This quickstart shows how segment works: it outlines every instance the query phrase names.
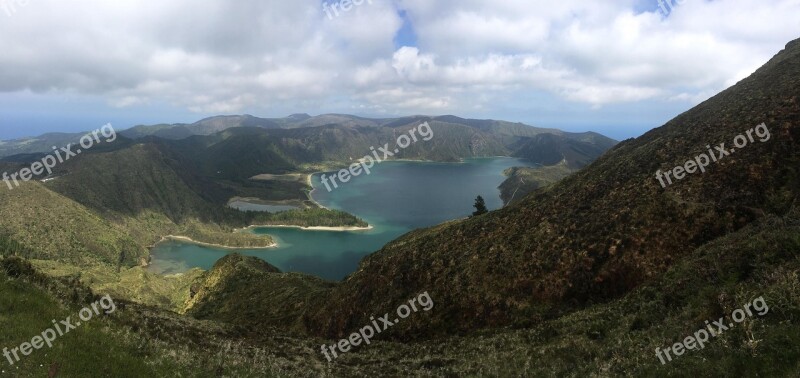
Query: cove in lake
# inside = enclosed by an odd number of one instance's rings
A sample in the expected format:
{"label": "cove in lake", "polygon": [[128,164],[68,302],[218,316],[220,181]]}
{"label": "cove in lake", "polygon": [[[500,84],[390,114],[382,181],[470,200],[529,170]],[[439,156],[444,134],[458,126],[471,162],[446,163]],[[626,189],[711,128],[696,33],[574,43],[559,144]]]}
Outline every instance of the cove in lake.
{"label": "cove in lake", "polygon": [[[472,212],[475,198],[479,195],[483,196],[489,209],[502,208],[498,187],[505,178],[502,173],[508,167],[533,165],[522,160],[511,158],[467,159],[464,163],[441,163],[390,161],[374,166],[371,175],[358,176],[329,193],[320,182],[320,173],[312,176],[313,198],[325,207],[346,211],[367,221],[374,229],[367,231],[340,232],[268,227],[253,229],[252,232],[271,235],[280,246],[272,249],[237,250],[238,253],[261,258],[285,272],[299,272],[311,274],[330,280],[340,280],[357,269],[358,264],[362,258],[378,250],[389,242],[410,231],[469,216]],[[195,267],[210,269],[215,262],[232,251],[176,241],[166,241],[153,248],[150,270],[162,274],[181,273]]]}

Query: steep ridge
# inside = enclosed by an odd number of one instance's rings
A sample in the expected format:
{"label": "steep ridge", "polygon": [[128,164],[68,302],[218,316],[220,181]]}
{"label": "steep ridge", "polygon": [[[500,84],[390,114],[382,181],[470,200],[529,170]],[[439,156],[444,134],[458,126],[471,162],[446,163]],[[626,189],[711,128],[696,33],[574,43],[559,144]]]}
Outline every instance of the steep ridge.
{"label": "steep ridge", "polygon": [[[186,306],[186,313],[196,318],[216,320],[256,330],[260,329],[263,324],[268,324],[286,331],[304,332],[303,320],[307,311],[318,306],[333,285],[318,278],[296,273],[281,273],[278,269],[259,258],[230,254],[219,260],[211,270],[205,273],[194,287],[190,300]],[[281,305],[285,303],[292,303],[290,309]]]}
{"label": "steep ridge", "polygon": [[120,131],[120,135],[133,139],[138,139],[150,136],[176,140],[183,139],[196,135],[209,135],[224,131],[232,128],[241,127],[280,128],[287,121],[278,119],[268,119],[260,118],[249,115],[234,115],[232,116],[222,116],[210,117],[191,124],[176,124],[142,125],[133,127],[129,129]]}
{"label": "steep ridge", "polygon": [[78,141],[84,134],[82,133],[48,133],[35,137],[4,141],[0,140],[0,157],[11,156],[21,154],[33,154],[51,151],[52,145],[61,146]]}
{"label": "steep ridge", "polygon": [[614,146],[605,146],[581,141],[562,136],[551,134],[542,134],[529,138],[525,138],[520,140],[511,147],[514,151],[512,156],[517,157],[524,158],[546,166],[551,166],[563,162],[571,168],[581,168],[591,163],[596,157],[601,155],[607,150]]}
{"label": "steep ridge", "polygon": [[499,187],[501,193],[500,196],[505,205],[521,201],[530,193],[541,188],[551,185],[574,173],[576,169],[570,168],[565,160],[558,164],[550,166],[532,168],[526,167],[515,167],[505,170],[504,174],[508,177]]}
{"label": "steep ridge", "polygon": [[199,217],[211,213],[211,205],[191,189],[168,163],[167,158],[151,144],[138,144],[130,147],[107,153],[84,154],[57,167],[56,174],[61,176],[46,185],[59,193],[64,194],[88,207],[101,212],[134,216],[145,210],[150,210],[164,214],[174,221],[179,222],[188,217]]}
{"label": "steep ridge", "polygon": [[[208,177],[227,180],[244,179],[263,173],[281,174],[300,170],[307,165],[339,165],[353,161],[371,153],[371,148],[383,147],[387,142],[393,147],[398,136],[420,124],[410,124],[395,128],[383,128],[364,126],[346,126],[334,125],[306,128],[271,130],[248,128],[231,129],[223,133],[207,137],[194,137],[184,140],[165,143],[164,147],[177,153],[176,159],[181,160],[183,164],[196,167],[197,171]],[[441,161],[457,161],[464,158],[508,155],[508,150],[490,136],[478,130],[461,125],[430,122],[434,137],[429,141],[419,141],[400,151],[392,158]]]}
{"label": "steep ridge", "polygon": [[[370,309],[392,309],[412,295],[426,291],[437,300],[437,308],[426,320],[410,319],[392,329],[408,338],[471,330],[484,327],[527,326],[556,315],[594,303],[618,297],[659,276],[694,249],[770,214],[782,215],[794,206],[800,190],[798,144],[800,129],[800,41],[793,41],[769,62],[745,80],[641,137],[622,143],[587,168],[543,192],[534,192],[518,204],[483,216],[408,233],[362,261],[359,270],[333,291],[329,301],[309,322],[314,333],[338,337],[369,321]],[[708,167],[706,174],[694,174],[663,189],[655,175],[657,170],[667,171],[724,142],[729,150],[735,137],[763,123],[768,127],[772,139],[754,142]]]}
{"label": "steep ridge", "polygon": [[23,252],[17,254],[28,259],[44,259],[79,265],[100,264],[114,266],[130,266],[140,264],[147,255],[146,250],[137,245],[124,229],[94,213],[67,197],[51,191],[38,182],[28,182],[13,190],[0,187],[0,213],[3,219],[0,223],[0,235],[18,245]]}

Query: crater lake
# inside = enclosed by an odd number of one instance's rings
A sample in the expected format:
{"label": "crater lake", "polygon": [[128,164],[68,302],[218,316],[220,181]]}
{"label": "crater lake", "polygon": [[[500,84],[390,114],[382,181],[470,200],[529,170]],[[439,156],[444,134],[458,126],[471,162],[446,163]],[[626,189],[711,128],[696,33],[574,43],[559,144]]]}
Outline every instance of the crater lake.
{"label": "crater lake", "polygon": [[[271,235],[278,244],[278,248],[235,250],[242,254],[261,258],[285,272],[299,272],[311,274],[330,280],[340,280],[356,270],[360,259],[378,250],[387,243],[412,230],[436,225],[448,221],[468,217],[474,210],[473,205],[477,196],[483,196],[490,211],[503,207],[498,187],[505,179],[502,171],[513,166],[533,166],[521,159],[496,157],[468,159],[460,163],[448,163],[389,161],[376,165],[370,174],[356,177],[329,192],[320,181],[321,174],[312,175],[313,199],[327,208],[342,210],[360,217],[374,228],[366,231],[317,231],[294,228],[268,227],[254,228],[251,232]],[[234,251],[178,241],[170,240],[155,245],[151,253],[150,271],[162,274],[181,273],[196,267],[209,270],[217,260]]]}

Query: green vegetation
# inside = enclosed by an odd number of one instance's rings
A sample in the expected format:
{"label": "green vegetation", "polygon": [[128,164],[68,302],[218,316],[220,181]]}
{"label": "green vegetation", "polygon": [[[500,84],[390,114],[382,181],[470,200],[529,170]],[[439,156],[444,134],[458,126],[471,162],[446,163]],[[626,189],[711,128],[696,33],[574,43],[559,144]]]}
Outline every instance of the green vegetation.
{"label": "green vegetation", "polygon": [[10,141],[0,141],[0,158],[4,158],[8,156],[23,154],[33,154],[37,155],[43,153],[48,153],[52,151],[52,146],[65,146],[69,143],[77,143],[84,134],[82,133],[49,133],[33,138],[26,138]]}
{"label": "green vegetation", "polygon": [[370,225],[362,220],[348,213],[342,211],[317,208],[303,209],[293,210],[275,213],[257,212],[247,212],[250,217],[250,223],[254,225],[292,225],[304,227],[366,227]]}
{"label": "green vegetation", "polygon": [[143,267],[115,269],[100,265],[90,266],[76,266],[48,260],[30,260],[31,264],[40,272],[51,277],[74,279],[95,291],[110,294],[113,298],[122,299],[177,312],[181,312],[190,298],[191,287],[203,273],[201,269],[193,269],[185,273],[165,276],[149,272]]}
{"label": "green vegetation", "polygon": [[[658,279],[619,299],[535,324],[525,330],[497,329],[427,341],[403,343],[380,340],[340,357],[333,365],[326,362],[317,349],[325,341],[290,335],[289,330],[269,330],[260,320],[291,323],[292,316],[280,317],[278,297],[290,303],[302,303],[304,292],[290,289],[303,282],[296,275],[292,284],[280,285],[283,275],[259,260],[231,256],[204,277],[206,284],[218,279],[225,284],[201,288],[196,298],[207,295],[203,290],[217,290],[216,298],[233,306],[251,302],[256,291],[267,288],[275,302],[256,302],[248,314],[237,315],[234,307],[208,307],[222,310],[217,316],[242,325],[261,324],[261,328],[241,327],[241,332],[224,323],[202,322],[130,303],[119,306],[117,315],[95,320],[58,340],[52,350],[27,357],[17,374],[21,376],[42,376],[56,363],[62,376],[97,375],[99,365],[105,375],[147,374],[158,376],[221,374],[243,376],[396,376],[400,375],[449,376],[590,376],[677,376],[690,372],[699,376],[713,376],[732,371],[744,376],[791,376],[800,360],[800,327],[796,324],[800,311],[800,281],[796,273],[800,268],[800,220],[797,213],[783,218],[772,217],[698,249]],[[54,281],[46,276],[36,277],[19,263],[2,262],[3,269],[13,271],[12,280],[0,271],[0,301],[3,307],[15,309],[3,315],[5,327],[0,328],[0,345],[11,346],[24,342],[51,325],[46,319],[62,319],[77,312],[88,292],[69,280]],[[704,350],[689,352],[663,367],[653,351],[677,341],[704,326],[704,320],[715,319],[762,295],[771,309],[765,317],[753,317],[710,342]],[[220,294],[248,294],[252,295],[232,299]],[[436,306],[431,312],[413,315],[424,318],[435,314]],[[381,307],[376,313],[393,310]]]}
{"label": "green vegetation", "polygon": [[488,210],[485,204],[485,200],[481,197],[483,196],[478,196],[475,201],[475,203],[473,206],[476,210],[477,211],[473,212],[472,216],[479,216],[488,213]]}
{"label": "green vegetation", "polygon": [[[514,156],[545,164],[554,164],[563,160],[576,167],[584,166],[615,145],[616,141],[591,133],[574,134],[499,121],[469,120],[451,116],[433,117],[416,117],[382,120],[371,120],[348,116],[299,117],[280,120],[264,120],[245,122],[237,116],[218,118],[220,132],[214,134],[198,131],[205,128],[195,125],[199,136],[175,141],[162,140],[158,142],[158,148],[183,167],[213,181],[226,182],[230,190],[238,190],[237,186],[253,188],[251,177],[263,174],[309,173],[311,167],[340,167],[345,166],[369,153],[371,147],[393,144],[399,135],[408,132],[423,122],[428,122],[434,131],[434,138],[429,141],[414,143],[393,158],[401,159],[437,161],[458,161],[469,157]],[[321,120],[338,120],[338,122],[320,123]],[[265,199],[280,199],[272,197],[261,197]]]}
{"label": "green vegetation", "polygon": [[[96,317],[57,339],[52,348],[44,348],[27,357],[20,355],[21,360],[12,367],[4,357],[0,363],[1,369],[17,376],[73,376],[120,375],[115,372],[130,376],[145,376],[159,373],[163,375],[178,368],[165,353],[143,353],[138,347],[148,342],[130,332],[116,332],[108,328],[110,322],[108,317]],[[2,260],[0,272],[0,308],[4,309],[1,319],[3,325],[0,329],[0,346],[13,348],[52,327],[51,319],[62,320],[69,316],[76,318],[81,304],[87,304],[95,300],[90,292],[69,281],[55,281],[34,273],[30,266],[19,260]],[[46,292],[34,286],[47,285],[49,289],[58,293],[57,300]],[[8,272],[16,279],[9,279]]]}
{"label": "green vegetation", "polygon": [[[324,299],[333,284],[311,276],[294,273],[282,273],[276,268],[258,258],[231,254],[218,261],[211,271],[204,274],[194,289],[195,294],[186,306],[187,313],[196,318],[217,320],[254,330],[263,330],[265,323],[281,329],[285,332],[302,333],[305,329],[303,322],[306,311],[313,308]],[[289,302],[293,306],[284,306]],[[248,306],[241,306],[245,301]]]}
{"label": "green vegetation", "polygon": [[515,167],[507,169],[504,173],[508,178],[500,185],[501,198],[506,205],[517,202],[521,200],[530,193],[538,189],[549,186],[563,179],[576,171],[576,170],[569,167],[567,163],[563,161],[555,165],[532,168],[522,167]]}
{"label": "green vegetation", "polygon": [[[194,174],[191,169],[179,169],[174,161],[155,146],[142,144],[109,153],[85,155],[64,165],[64,176],[47,184],[50,188],[97,212],[122,224],[140,245],[150,246],[166,235],[185,236],[199,242],[236,247],[262,247],[272,244],[272,238],[244,233],[234,233],[235,229],[255,224],[282,224],[304,226],[364,226],[364,222],[351,215],[341,212],[322,209],[308,209],[275,214],[255,212],[243,212],[226,207],[229,196],[233,192],[228,185],[209,182]],[[238,191],[256,195],[273,187],[268,185],[259,187],[260,183],[253,182],[250,193],[245,188]],[[304,184],[282,180],[283,185],[293,185],[295,189],[306,189]]]}
{"label": "green vegetation", "polygon": [[0,189],[0,214],[4,214],[0,222],[0,234],[4,235],[6,242],[14,246],[17,254],[28,258],[47,259],[82,265],[92,265],[97,264],[115,266],[139,264],[147,255],[146,250],[135,242],[123,229],[63,196],[48,190],[37,182],[28,182],[13,190]]}
{"label": "green vegetation", "polygon": [[366,226],[365,222],[349,214],[317,208],[274,214],[238,211],[225,206],[228,197],[225,187],[204,180],[185,169],[178,169],[175,162],[153,145],[139,144],[114,150],[84,154],[61,165],[58,178],[45,184],[29,182],[16,189],[0,191],[0,213],[6,215],[0,222],[0,254],[20,256],[37,261],[37,265],[49,274],[60,277],[75,276],[87,287],[112,293],[116,297],[173,310],[181,310],[189,298],[188,288],[199,272],[192,271],[184,275],[163,277],[148,273],[142,267],[149,259],[149,248],[168,235],[187,237],[197,242],[224,246],[258,248],[275,244],[270,236],[236,231],[253,224],[277,224],[307,226]]}
{"label": "green vegetation", "polygon": [[178,223],[191,218],[201,219],[219,223],[234,215],[235,211],[219,206],[215,206],[216,199],[225,197],[221,190],[212,185],[206,185],[200,180],[191,175],[190,171],[174,166],[170,158],[152,145],[139,144],[128,148],[106,153],[84,154],[59,166],[57,173],[63,176],[47,183],[47,187],[70,198],[86,207],[109,217],[117,215],[134,217],[146,211],[165,215],[173,222]]}
{"label": "green vegetation", "polygon": [[[51,349],[43,349],[23,358],[16,366],[9,366],[4,356],[0,362],[0,370],[18,377],[60,376],[69,377],[103,376],[126,377],[170,377],[178,375],[189,377],[226,376],[249,377],[274,377],[290,375],[301,377],[320,376],[322,371],[321,364],[309,364],[315,351],[313,341],[277,335],[264,335],[257,339],[243,338],[239,329],[219,323],[199,321],[173,313],[113,298],[118,309],[108,316],[98,317],[57,339]],[[64,319],[68,316],[75,317],[79,310],[99,298],[74,279],[55,279],[37,272],[27,263],[18,259],[0,260],[0,308],[9,309],[0,313],[0,346],[13,348],[52,327],[51,319]]]}
{"label": "green vegetation", "polygon": [[513,156],[523,158],[545,166],[564,164],[568,167],[574,169],[581,168],[591,163],[599,156],[616,144],[611,140],[597,142],[595,137],[587,140],[574,139],[566,136],[550,134],[540,134],[533,137],[523,139],[515,143]]}
{"label": "green vegetation", "polygon": [[[743,376],[791,376],[800,360],[800,327],[796,324],[800,311],[800,253],[800,216],[796,212],[784,217],[770,217],[695,250],[659,278],[618,299],[592,305],[580,310],[534,322],[522,329],[498,328],[416,342],[395,342],[390,339],[406,337],[405,333],[383,334],[370,345],[340,356],[335,363],[327,364],[318,351],[321,340],[306,339],[313,349],[301,359],[302,370],[289,369],[281,373],[287,376],[299,376],[322,365],[321,376],[625,376],[681,376],[689,372],[703,376],[715,376],[722,372],[734,371]],[[248,338],[257,340],[268,334],[299,335],[289,345],[301,344],[302,319],[313,329],[306,315],[338,284],[326,283],[307,276],[282,273],[258,259],[230,254],[202,277],[188,314],[243,327]],[[662,366],[654,352],[655,348],[668,346],[704,327],[704,321],[721,317],[763,295],[771,310],[764,317],[753,316],[712,341],[702,351],[692,351]],[[442,294],[430,294],[437,305],[428,313],[418,313],[401,322],[435,321]],[[393,311],[394,306],[370,309],[369,314]],[[351,332],[364,325],[356,323],[349,326]]]}

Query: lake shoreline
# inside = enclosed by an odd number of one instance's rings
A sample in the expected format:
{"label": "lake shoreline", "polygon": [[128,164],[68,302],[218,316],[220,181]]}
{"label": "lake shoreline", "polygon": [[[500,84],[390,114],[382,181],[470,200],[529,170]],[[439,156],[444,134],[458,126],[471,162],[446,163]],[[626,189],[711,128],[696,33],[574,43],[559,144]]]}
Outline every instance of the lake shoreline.
{"label": "lake shoreline", "polygon": [[228,250],[238,250],[261,249],[270,249],[279,247],[278,243],[274,242],[267,246],[257,246],[239,247],[227,246],[219,244],[209,243],[197,241],[185,236],[168,235],[163,237],[160,241],[154,244],[151,249],[156,247],[159,244],[169,240],[183,242],[203,246],[218,248]]}
{"label": "lake shoreline", "polygon": [[322,171],[318,171],[320,172],[315,172],[308,174],[307,179],[308,186],[312,188],[312,190],[308,191],[307,194],[308,200],[323,209],[330,210],[332,210],[324,206],[317,201],[313,198],[313,193],[319,188],[315,188],[313,185],[312,179],[313,175],[324,173],[326,173]]}
{"label": "lake shoreline", "polygon": [[243,231],[258,228],[295,228],[307,231],[321,231],[344,232],[367,231],[375,229],[372,225],[366,227],[348,226],[329,227],[323,226],[308,226],[286,225],[252,225],[242,229],[237,229],[237,231]]}

